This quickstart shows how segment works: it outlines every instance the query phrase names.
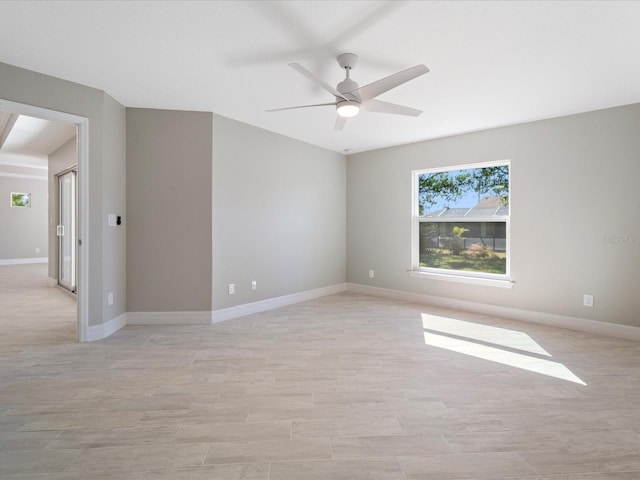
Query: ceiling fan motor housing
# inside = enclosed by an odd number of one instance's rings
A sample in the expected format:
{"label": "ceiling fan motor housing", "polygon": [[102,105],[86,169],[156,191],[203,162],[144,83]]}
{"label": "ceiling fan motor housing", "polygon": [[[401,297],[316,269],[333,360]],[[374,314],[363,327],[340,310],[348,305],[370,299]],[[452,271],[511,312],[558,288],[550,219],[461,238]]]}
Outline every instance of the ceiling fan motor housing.
{"label": "ceiling fan motor housing", "polygon": [[[337,84],[336,90],[342,94],[348,99],[353,100],[359,101],[357,95],[349,93],[359,89],[359,84],[348,78]],[[335,97],[338,102],[342,100],[340,97]]]}
{"label": "ceiling fan motor housing", "polygon": [[[349,93],[351,92],[355,92],[359,87],[358,83],[352,80],[348,77],[337,85],[336,90],[343,95],[344,98],[336,97],[336,106],[337,114],[342,117],[352,117],[358,114],[360,110],[361,101],[357,93]],[[349,70],[347,68],[347,76]]]}

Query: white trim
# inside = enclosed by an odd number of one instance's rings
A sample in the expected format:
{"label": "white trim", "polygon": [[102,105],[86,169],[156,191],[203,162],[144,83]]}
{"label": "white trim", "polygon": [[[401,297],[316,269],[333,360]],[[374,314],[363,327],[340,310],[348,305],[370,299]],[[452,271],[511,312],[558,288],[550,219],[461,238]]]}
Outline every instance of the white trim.
{"label": "white trim", "polygon": [[473,275],[466,276],[458,272],[460,271],[454,271],[450,274],[431,271],[419,270],[421,271],[409,270],[408,275],[415,278],[440,280],[459,283],[463,283],[488,286],[492,286],[504,288],[512,288],[514,281],[507,278],[491,278],[487,276],[471,276]]}
{"label": "white trim", "polygon": [[37,257],[33,258],[28,258],[6,259],[0,259],[0,266],[7,265],[30,264],[35,264],[48,263],[48,257]]}
{"label": "white trim", "polygon": [[216,139],[215,119],[212,114],[211,129],[212,142],[211,153],[212,151],[211,164],[212,169],[211,173],[211,228],[211,293],[210,302],[212,314],[212,324],[213,322],[213,316],[215,293],[214,295],[215,279],[215,254],[216,256],[215,247],[215,236],[214,211],[215,204],[213,191],[214,187],[215,172],[214,151]]}
{"label": "white trim", "polygon": [[510,159],[502,159],[504,160],[499,160],[456,165],[440,166],[414,170],[417,174],[447,172],[461,170],[492,167],[499,166],[510,165]]}
{"label": "white trim", "polygon": [[175,312],[127,312],[127,325],[186,325],[207,324],[211,324],[211,311],[179,311]]}
{"label": "white trim", "polygon": [[48,177],[44,176],[32,175],[27,174],[11,173],[0,172],[0,177],[22,178],[23,179],[41,180],[46,181],[48,180]]}
{"label": "white trim", "polygon": [[77,125],[77,135],[76,139],[77,151],[77,199],[78,210],[77,239],[78,243],[76,268],[77,272],[76,286],[77,290],[77,338],[79,342],[87,341],[88,335],[89,299],[90,286],[89,281],[89,254],[90,250],[89,233],[90,205],[89,182],[89,120],[84,118]]}
{"label": "white trim", "polygon": [[542,312],[532,311],[440,297],[357,284],[347,283],[347,291],[394,299],[414,303],[425,304],[443,308],[461,310],[486,315],[497,316],[532,323],[567,329],[599,335],[625,339],[629,340],[640,341],[640,328],[632,326],[603,322]]}
{"label": "white trim", "polygon": [[453,216],[447,217],[429,217],[422,215],[424,216],[418,216],[419,223],[506,223],[508,216],[483,216],[471,217],[467,216],[457,217]]}
{"label": "white trim", "polygon": [[92,341],[101,340],[108,337],[127,325],[127,312],[110,320],[105,323],[93,326],[88,326],[85,341],[92,342]]}
{"label": "white trim", "polygon": [[347,289],[347,283],[341,283],[330,286],[282,296],[264,300],[216,310],[213,311],[211,317],[211,323],[216,323],[264,311],[294,304],[325,296],[345,292]]}
{"label": "white trim", "polygon": [[[4,166],[17,167],[21,168],[30,169],[48,170],[48,166],[40,165],[34,165],[24,164],[16,161],[14,162],[9,161],[0,159],[0,167]],[[26,156],[24,157],[31,158],[30,156]],[[48,158],[46,155],[43,157]]]}

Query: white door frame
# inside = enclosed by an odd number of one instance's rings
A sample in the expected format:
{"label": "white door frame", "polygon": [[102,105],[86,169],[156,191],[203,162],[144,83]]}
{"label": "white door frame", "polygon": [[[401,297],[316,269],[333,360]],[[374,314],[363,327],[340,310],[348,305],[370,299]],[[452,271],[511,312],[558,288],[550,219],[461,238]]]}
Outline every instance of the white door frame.
{"label": "white door frame", "polygon": [[0,98],[0,110],[3,110],[52,121],[77,125],[78,200],[78,239],[79,245],[77,249],[77,326],[76,330],[78,343],[88,341],[88,326],[89,310],[88,306],[89,278],[89,208],[89,120],[85,117],[5,100]]}

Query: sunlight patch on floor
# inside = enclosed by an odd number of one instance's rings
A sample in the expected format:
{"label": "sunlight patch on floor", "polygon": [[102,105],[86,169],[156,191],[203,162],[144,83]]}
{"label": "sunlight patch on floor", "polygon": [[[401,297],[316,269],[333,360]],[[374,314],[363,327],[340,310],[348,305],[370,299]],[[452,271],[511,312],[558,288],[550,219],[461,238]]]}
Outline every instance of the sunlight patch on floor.
{"label": "sunlight patch on floor", "polygon": [[[423,327],[428,330],[441,332],[445,335],[424,331],[424,338],[427,345],[445,349],[459,353],[541,374],[583,385],[587,385],[561,363],[499,348],[501,346],[525,351],[542,355],[551,356],[526,334],[502,328],[487,326],[464,321],[431,315],[423,314]],[[454,338],[445,334],[466,338],[467,339]],[[489,346],[477,341],[493,344],[497,346]]]}
{"label": "sunlight patch on floor", "polygon": [[503,328],[479,324],[456,319],[427,314],[422,314],[423,327],[429,330],[441,332],[447,334],[454,335],[510,348],[547,356],[552,356],[546,351],[526,333]]}

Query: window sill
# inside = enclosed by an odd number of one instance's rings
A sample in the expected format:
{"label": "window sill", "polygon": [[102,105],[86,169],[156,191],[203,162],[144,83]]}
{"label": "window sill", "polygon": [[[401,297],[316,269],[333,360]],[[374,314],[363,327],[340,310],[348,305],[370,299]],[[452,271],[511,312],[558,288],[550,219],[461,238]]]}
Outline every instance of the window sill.
{"label": "window sill", "polygon": [[497,287],[504,288],[512,288],[514,282],[509,279],[493,278],[469,276],[458,274],[452,274],[429,272],[414,270],[409,270],[408,273],[410,277],[426,279],[440,280],[453,282]]}

